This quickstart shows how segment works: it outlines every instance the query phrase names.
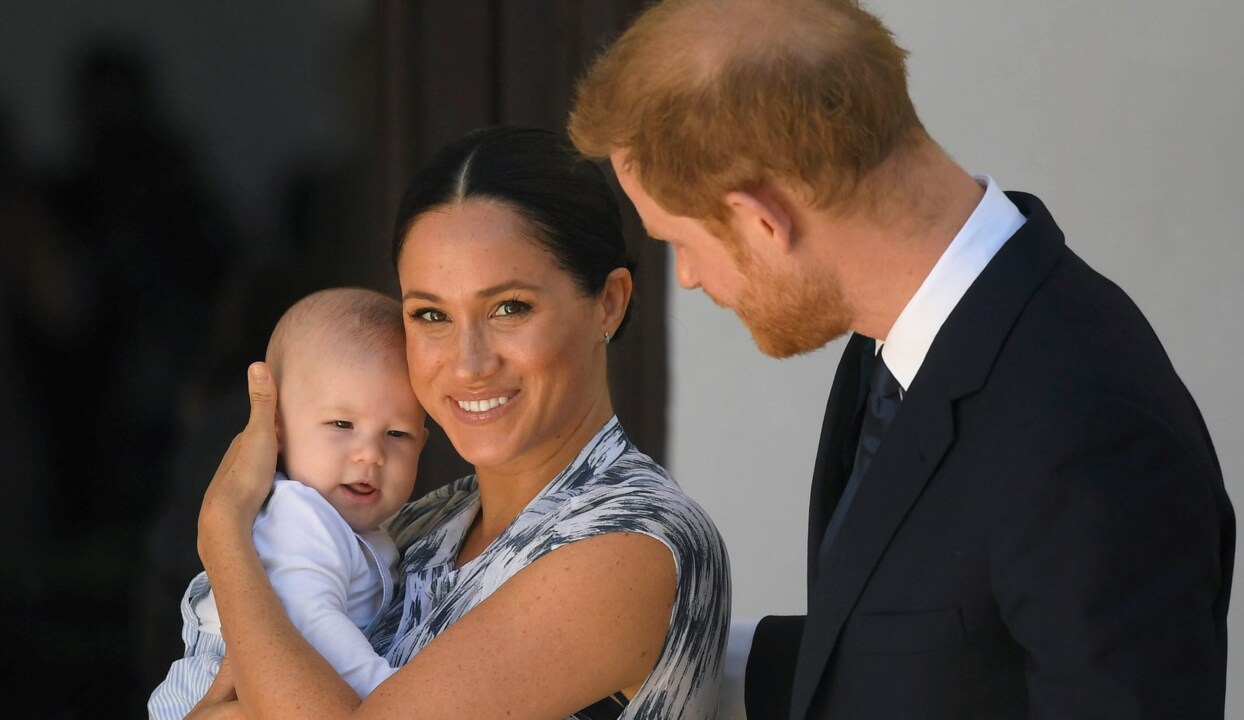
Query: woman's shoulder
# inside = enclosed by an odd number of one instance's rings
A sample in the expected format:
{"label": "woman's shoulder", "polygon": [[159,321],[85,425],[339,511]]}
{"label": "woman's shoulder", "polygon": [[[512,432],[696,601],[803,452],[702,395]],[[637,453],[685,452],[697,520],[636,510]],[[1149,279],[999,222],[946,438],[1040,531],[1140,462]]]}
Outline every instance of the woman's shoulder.
{"label": "woman's shoulder", "polygon": [[677,549],[694,552],[710,549],[724,554],[724,544],[710,516],[694,499],[687,495],[663,467],[631,445],[606,466],[597,468],[591,480],[562,490],[545,499],[553,511],[549,514],[564,535],[585,537],[610,532],[636,532],[652,536]]}
{"label": "woman's shoulder", "polygon": [[632,701],[634,717],[665,716],[674,708],[680,717],[711,717],[715,706],[730,612],[730,566],[725,544],[707,511],[683,491],[667,471],[632,445],[568,499],[559,527],[569,541],[611,532],[637,533],[654,538],[667,547],[673,557],[676,580],[675,598],[664,648],[653,672]]}

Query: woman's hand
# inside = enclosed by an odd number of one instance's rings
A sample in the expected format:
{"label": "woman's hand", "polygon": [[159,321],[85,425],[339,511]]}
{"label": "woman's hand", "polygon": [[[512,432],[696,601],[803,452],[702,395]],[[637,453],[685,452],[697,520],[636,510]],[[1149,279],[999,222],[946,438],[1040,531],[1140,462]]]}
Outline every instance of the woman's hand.
{"label": "woman's hand", "polygon": [[238,699],[232,675],[232,668],[229,657],[225,656],[222,660],[218,674],[204,696],[186,717],[186,720],[236,720],[246,718]]}
{"label": "woman's hand", "polygon": [[263,363],[253,363],[248,370],[248,386],[251,410],[247,426],[232,442],[220,464],[205,494],[199,517],[199,551],[206,564],[213,536],[229,529],[243,528],[248,532],[271,487],[276,466],[278,446],[275,417],[277,398],[276,387],[269,368]]}

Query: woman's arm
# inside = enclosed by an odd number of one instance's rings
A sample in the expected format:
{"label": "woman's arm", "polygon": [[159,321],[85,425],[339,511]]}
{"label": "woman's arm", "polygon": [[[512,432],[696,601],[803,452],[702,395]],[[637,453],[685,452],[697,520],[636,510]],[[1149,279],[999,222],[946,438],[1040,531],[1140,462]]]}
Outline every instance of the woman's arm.
{"label": "woman's arm", "polygon": [[205,694],[186,716],[187,720],[245,720],[245,715],[236,695],[232,674],[231,659],[227,656],[222,660],[216,676]]}
{"label": "woman's arm", "polygon": [[267,365],[255,362],[247,372],[251,411],[247,427],[233,440],[207,490],[199,518],[199,553],[212,583],[226,643],[233,666],[233,679],[238,697],[252,714],[257,702],[270,694],[269,671],[262,670],[267,658],[289,657],[315,690],[309,694],[291,696],[287,703],[295,709],[304,704],[338,709],[343,715],[358,704],[358,696],[304,639],[293,626],[269,582],[252,542],[251,528],[271,484],[276,465],[278,443],[275,430],[276,388]]}
{"label": "woman's arm", "polygon": [[271,588],[251,542],[250,525],[262,501],[264,484],[275,466],[276,442],[273,427],[275,394],[265,367],[251,378],[252,415],[247,427],[232,445],[208,490],[200,520],[200,550],[217,598],[239,698],[250,718],[340,718],[352,716],[417,720],[428,718],[562,718],[621,688],[637,688],[654,665],[663,646],[673,603],[676,574],[672,554],[660,541],[640,534],[614,533],[579,541],[548,553],[511,578],[500,589],[439,636],[363,702],[293,628]]}

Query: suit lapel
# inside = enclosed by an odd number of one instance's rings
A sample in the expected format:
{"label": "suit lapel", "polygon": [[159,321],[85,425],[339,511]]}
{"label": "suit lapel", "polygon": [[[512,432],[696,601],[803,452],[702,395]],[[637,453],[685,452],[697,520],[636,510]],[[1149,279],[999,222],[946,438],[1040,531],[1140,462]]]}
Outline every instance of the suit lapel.
{"label": "suit lapel", "polygon": [[809,611],[804,627],[792,696],[792,717],[802,719],[811,701],[842,626],[894,533],[922,491],[953,439],[952,403],[944,396],[934,392],[917,394],[910,392],[886,436],[835,539],[833,547],[809,589]]}
{"label": "suit lapel", "polygon": [[872,339],[859,335],[853,335],[844,348],[830,393],[821,433],[813,474],[809,507],[808,556],[808,589],[812,587],[818,571],[817,561],[821,539],[847,480],[847,471],[851,458],[847,446],[853,446],[859,431],[859,417],[867,392],[866,378],[870,371],[871,358],[875,345]]}
{"label": "suit lapel", "polygon": [[[942,326],[879,449],[823,566],[809,572],[808,608],[792,692],[791,719],[802,720],[810,707],[844,624],[889,543],[955,440],[954,401],[982,387],[1008,332],[1034,292],[1065,251],[1062,235],[1039,200],[1019,192],[1007,194],[1029,220],[1001,249],[977,279]],[[846,402],[849,382],[859,383],[859,359],[850,367],[845,353],[831,396],[818,457],[810,516],[810,531],[823,530],[833,507],[823,508],[834,486],[839,494],[845,478],[841,464],[831,464],[828,459],[842,456],[845,433],[838,430],[854,405]],[[816,565],[820,536],[809,537],[809,567]]]}

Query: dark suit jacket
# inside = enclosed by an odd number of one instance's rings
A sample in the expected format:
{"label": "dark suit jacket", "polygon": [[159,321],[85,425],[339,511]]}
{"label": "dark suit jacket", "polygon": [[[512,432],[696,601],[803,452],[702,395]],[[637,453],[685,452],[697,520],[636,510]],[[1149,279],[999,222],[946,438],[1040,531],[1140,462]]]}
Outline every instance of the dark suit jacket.
{"label": "dark suit jacket", "polygon": [[1222,718],[1225,691],[1226,619],[1234,550],[1234,520],[1214,451],[1199,411],[1146,320],[1125,294],[1065,247],[1061,232],[1038,199],[1011,193],[1027,222],[1000,250],[942,326],[865,478],[824,565],[818,563],[818,545],[849,471],[864,393],[862,376],[873,342],[856,335],[843,354],[827,408],[811,491],[807,618],[767,618],[759,625],[748,663],[746,691],[749,720],[823,718],[830,720],[914,718]]}

